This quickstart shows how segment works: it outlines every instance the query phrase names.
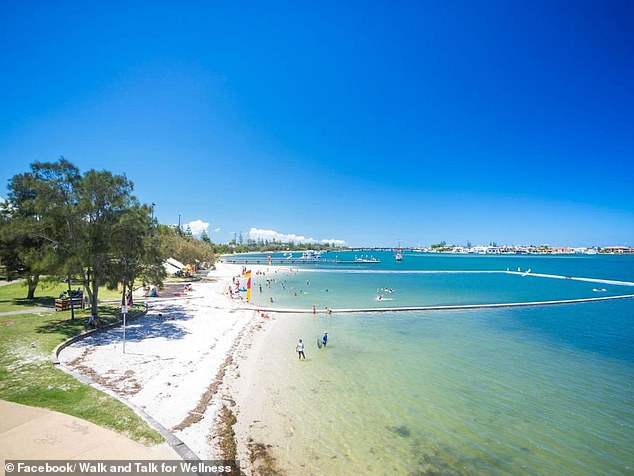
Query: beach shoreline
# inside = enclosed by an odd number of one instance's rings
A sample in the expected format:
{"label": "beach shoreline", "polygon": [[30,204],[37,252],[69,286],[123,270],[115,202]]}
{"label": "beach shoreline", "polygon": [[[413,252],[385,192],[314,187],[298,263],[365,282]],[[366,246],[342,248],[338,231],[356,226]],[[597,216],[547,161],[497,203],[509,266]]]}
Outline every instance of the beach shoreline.
{"label": "beach shoreline", "polygon": [[[60,354],[60,362],[68,368],[91,378],[142,409],[181,440],[201,459],[220,459],[228,456],[223,443],[230,428],[223,426],[222,412],[229,408],[235,414],[242,413],[234,408],[232,392],[235,386],[226,382],[228,376],[240,375],[240,365],[250,358],[248,351],[263,320],[257,310],[241,299],[230,299],[228,289],[233,277],[241,275],[242,267],[233,265],[220,265],[202,281],[193,283],[193,292],[171,299],[149,300],[147,315],[127,325],[124,345],[123,328],[105,330],[67,347]],[[247,437],[239,434],[235,440],[244,441]]]}
{"label": "beach shoreline", "polygon": [[[270,394],[271,390],[266,356],[272,344],[272,338],[288,316],[275,316],[275,314],[259,313],[257,317],[239,339],[233,355],[234,365],[228,370],[219,393],[219,398],[228,405],[235,419],[232,429],[237,458],[242,462],[241,467],[245,474],[286,474],[280,467],[279,443],[283,441],[285,436],[279,421],[281,411],[270,404],[275,401],[275,396]],[[290,358],[295,359],[292,349],[288,349]]]}
{"label": "beach shoreline", "polygon": [[[238,306],[250,308],[254,316],[235,341],[231,355],[232,364],[228,367],[216,396],[218,407],[224,406],[231,412],[232,420],[230,429],[219,420],[220,432],[215,435],[215,446],[218,447],[223,433],[230,432],[235,446],[235,456],[241,463],[241,469],[245,475],[256,474],[286,474],[285,469],[279,466],[282,462],[278,449],[268,442],[281,442],[284,437],[281,431],[282,425],[266,425],[271,422],[279,422],[278,410],[270,406],[271,398],[264,393],[270,390],[265,356],[270,352],[271,336],[275,335],[287,317],[273,312],[267,312],[255,305],[242,301]],[[253,275],[267,276],[290,270],[286,267],[261,265],[248,266]],[[243,265],[220,263],[217,270],[224,275],[240,275]],[[264,432],[267,438],[262,438]]]}

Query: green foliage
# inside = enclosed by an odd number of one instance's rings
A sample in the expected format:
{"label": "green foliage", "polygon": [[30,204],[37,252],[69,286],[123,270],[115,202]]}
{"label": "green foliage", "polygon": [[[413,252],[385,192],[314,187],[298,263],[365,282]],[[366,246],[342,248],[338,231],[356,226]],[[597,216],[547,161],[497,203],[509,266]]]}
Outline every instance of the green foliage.
{"label": "green foliage", "polygon": [[185,233],[179,232],[177,228],[164,225],[158,225],[156,232],[156,236],[159,243],[160,254],[167,257],[171,257],[185,264],[195,265],[198,264],[212,264],[215,260],[216,252],[216,246],[210,240],[206,241],[201,239],[197,239],[192,236]]}
{"label": "green foliage", "polygon": [[321,250],[332,250],[334,246],[329,243],[288,243],[275,240],[271,241],[267,240],[247,240],[246,243],[240,244],[233,239],[229,244],[215,245],[215,250],[217,254],[247,253],[248,252],[267,252],[290,251]]}
{"label": "green foliage", "polygon": [[441,252],[446,250],[450,248],[448,246],[447,248],[447,243],[445,241],[441,241],[440,243],[433,244],[431,245],[431,249],[435,251]]}
{"label": "green foliage", "polygon": [[154,227],[151,207],[140,204],[132,194],[134,185],[125,176],[115,175],[108,171],[90,170],[83,175],[69,162],[61,157],[56,163],[32,163],[30,172],[14,176],[10,182],[7,204],[3,209],[0,231],[1,249],[6,251],[0,257],[9,272],[26,278],[29,284],[28,298],[32,298],[40,274],[62,277],[79,276],[88,294],[93,312],[98,313],[98,296],[100,287],[106,285],[113,289],[122,284],[124,293],[138,277],[159,283],[163,276],[162,263],[164,257],[152,239]]}

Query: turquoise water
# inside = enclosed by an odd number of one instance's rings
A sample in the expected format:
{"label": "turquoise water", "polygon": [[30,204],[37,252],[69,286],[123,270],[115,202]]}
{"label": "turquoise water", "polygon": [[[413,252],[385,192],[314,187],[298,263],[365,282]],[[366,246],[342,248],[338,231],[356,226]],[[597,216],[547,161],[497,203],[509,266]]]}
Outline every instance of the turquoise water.
{"label": "turquoise water", "polygon": [[[536,273],[544,274],[617,280],[628,280],[627,265],[632,263],[631,257],[542,257],[507,256],[501,257],[415,254],[406,255],[403,262],[396,262],[392,253],[383,252],[372,254],[381,262],[376,264],[333,264],[333,260],[348,262],[354,258],[351,253],[327,253],[321,262],[255,277],[251,301],[257,305],[298,309],[353,308],[379,308],[507,303],[593,298],[634,293],[634,286],[628,286],[535,276]],[[608,263],[612,270],[611,275],[605,274],[606,270],[597,268],[596,263]],[[523,274],[508,274],[507,270],[519,271]],[[266,257],[258,255],[264,264]]]}
{"label": "turquoise water", "polygon": [[262,277],[256,277],[251,301],[258,306],[270,305],[273,297],[273,304],[279,307],[298,309],[311,309],[314,304],[317,309],[358,308],[387,308],[398,307],[483,304],[546,301],[569,299],[593,298],[634,293],[634,287],[602,284],[571,280],[553,279],[528,275],[524,276],[516,274],[480,272],[434,272],[357,270],[353,271],[313,270],[300,272],[279,272]]}
{"label": "turquoise water", "polygon": [[[267,430],[256,436],[273,447],[283,466],[292,474],[466,474],[634,474],[634,299],[543,307],[371,313],[278,315],[274,330],[268,335],[270,352],[262,357],[267,371],[264,393],[275,412],[262,418]],[[391,305],[414,305],[558,299],[632,293],[630,287],[504,274],[437,273],[393,273],[388,271],[530,269],[535,273],[634,281],[634,256],[484,256],[406,255],[402,263],[394,262],[389,253],[373,253],[382,263],[362,266],[323,263],[298,272],[266,275],[275,281],[269,289],[260,275],[254,283],[265,283],[261,296],[256,288],[255,299],[303,307],[312,306],[338,308],[385,304],[376,301],[377,289],[393,288]],[[293,350],[298,337],[307,341],[307,362],[298,362]],[[331,339],[327,348],[319,350],[314,342],[327,330]],[[340,272],[349,267],[359,272]],[[592,288],[606,288],[599,294]]]}

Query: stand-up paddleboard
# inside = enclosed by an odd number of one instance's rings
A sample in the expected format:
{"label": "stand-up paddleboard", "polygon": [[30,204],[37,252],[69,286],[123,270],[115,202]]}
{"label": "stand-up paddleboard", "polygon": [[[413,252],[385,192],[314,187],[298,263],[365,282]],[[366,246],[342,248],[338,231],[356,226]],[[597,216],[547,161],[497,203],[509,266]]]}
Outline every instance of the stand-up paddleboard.
{"label": "stand-up paddleboard", "polygon": [[317,345],[320,350],[322,347],[322,343],[321,339],[317,339]]}

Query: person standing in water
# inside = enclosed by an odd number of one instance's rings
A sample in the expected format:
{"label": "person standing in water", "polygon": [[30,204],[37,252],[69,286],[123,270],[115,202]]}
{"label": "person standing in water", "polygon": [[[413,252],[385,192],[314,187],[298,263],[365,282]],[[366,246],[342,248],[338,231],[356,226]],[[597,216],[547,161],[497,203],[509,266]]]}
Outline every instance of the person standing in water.
{"label": "person standing in water", "polygon": [[324,332],[324,334],[322,338],[322,343],[324,347],[327,345],[328,337],[327,332]]}
{"label": "person standing in water", "polygon": [[304,352],[304,344],[301,338],[299,341],[297,345],[296,350],[298,353],[298,359],[306,359]]}

